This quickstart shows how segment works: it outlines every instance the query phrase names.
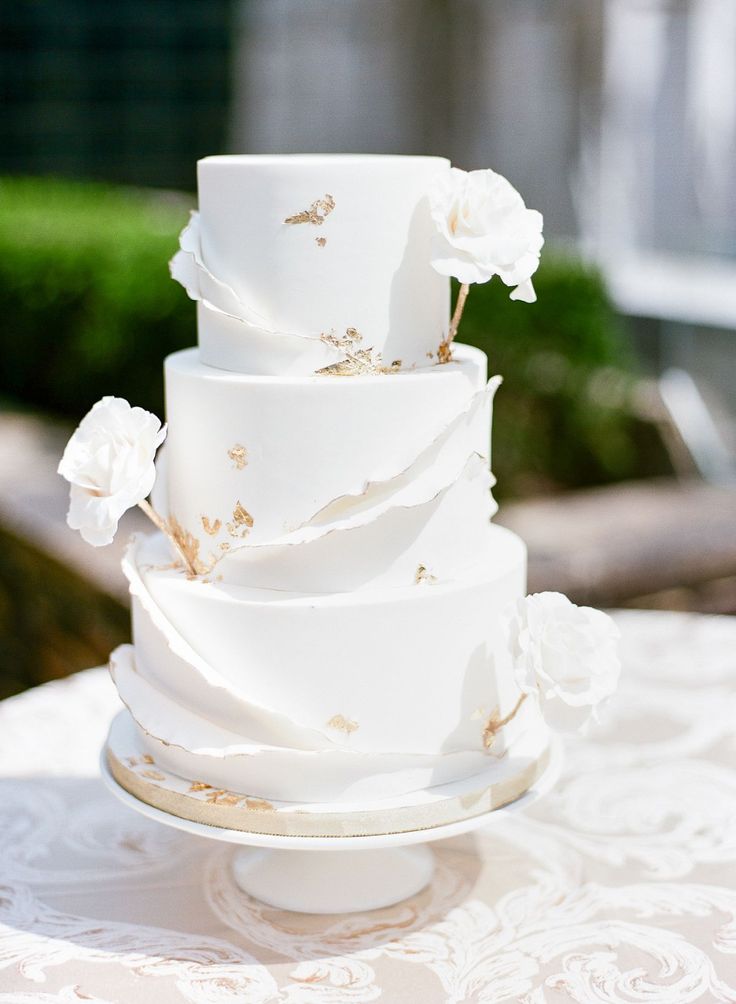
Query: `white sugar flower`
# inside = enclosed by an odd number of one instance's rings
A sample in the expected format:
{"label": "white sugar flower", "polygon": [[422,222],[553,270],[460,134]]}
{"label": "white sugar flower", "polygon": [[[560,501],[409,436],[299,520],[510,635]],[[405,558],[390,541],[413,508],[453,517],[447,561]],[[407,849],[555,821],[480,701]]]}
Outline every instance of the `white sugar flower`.
{"label": "white sugar flower", "polygon": [[497,274],[506,285],[515,287],[510,298],[532,303],[537,299],[530,279],[537,269],[544,240],[542,234],[543,217],[538,211],[527,209],[520,194],[504,177],[491,170],[464,171],[452,167],[449,172],[440,176],[429,194],[431,216],[437,229],[432,248],[431,264],[439,274],[456,277],[463,285],[486,282]]}
{"label": "white sugar flower", "polygon": [[518,601],[509,622],[509,640],[517,682],[524,693],[538,695],[541,712],[550,726],[561,731],[582,731],[594,715],[596,706],[614,693],[617,686],[620,669],[617,647],[619,632],[612,619],[601,611],[588,607],[578,607],[560,593],[546,592],[530,595]]}
{"label": "white sugar flower", "polygon": [[139,407],[132,407],[123,398],[105,397],[98,401],[84,418],[66,446],[58,471],[71,485],[67,523],[73,529],[79,530],[84,540],[95,547],[111,543],[117,530],[119,520],[127,509],[143,503],[151,491],[155,480],[154,456],[167,431],[155,415]]}

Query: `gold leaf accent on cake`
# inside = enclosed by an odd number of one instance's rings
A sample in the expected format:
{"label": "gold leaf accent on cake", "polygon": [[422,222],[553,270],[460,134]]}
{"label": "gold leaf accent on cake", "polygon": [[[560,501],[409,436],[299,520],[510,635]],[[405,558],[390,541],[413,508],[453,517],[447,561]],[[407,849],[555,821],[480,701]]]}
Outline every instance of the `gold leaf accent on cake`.
{"label": "gold leaf accent on cake", "polygon": [[434,358],[434,353],[430,351],[427,351],[426,356],[431,360],[435,359]]}
{"label": "gold leaf accent on cake", "polygon": [[154,757],[147,753],[142,755],[142,761],[149,765],[153,765],[155,762]]}
{"label": "gold leaf accent on cake", "polygon": [[388,367],[383,365],[381,352],[376,352],[372,349],[362,349],[352,352],[347,350],[345,359],[316,371],[316,375],[351,376],[371,374],[381,374],[397,372],[395,366]]}
{"label": "gold leaf accent on cake", "polygon": [[233,521],[227,524],[227,530],[230,535],[234,537],[245,537],[254,524],[253,518],[244,507],[240,501],[238,500],[233,510]]}
{"label": "gold leaf accent on cake", "polygon": [[153,770],[146,770],[141,772],[141,775],[149,779],[156,780],[160,781],[165,780],[166,776],[159,771]]}
{"label": "gold leaf accent on cake", "polygon": [[439,363],[444,364],[453,360],[451,343],[444,339],[439,346],[437,354]]}
{"label": "gold leaf accent on cake", "polygon": [[206,573],[208,570],[199,557],[199,541],[192,534],[185,530],[174,516],[170,515],[166,522],[167,528],[169,533],[188,562],[187,577],[192,580],[197,575]]}
{"label": "gold leaf accent on cake", "polygon": [[217,534],[220,529],[222,524],[220,519],[217,519],[212,523],[204,514],[201,518],[202,525],[204,530],[208,535],[213,536]]}
{"label": "gold leaf accent on cake", "polygon": [[231,546],[229,542],[225,541],[221,542],[218,546],[221,551],[225,552],[229,550]]}
{"label": "gold leaf accent on cake", "polygon": [[362,341],[362,335],[353,327],[347,327],[344,337],[339,337],[332,331],[328,333],[321,333],[320,340],[324,343],[338,349],[352,349]]}
{"label": "gold leaf accent on cake", "polygon": [[324,237],[318,237],[314,239],[316,243],[319,247],[324,247],[327,243],[327,239]]}
{"label": "gold leaf accent on cake", "polygon": [[245,798],[245,807],[252,811],[273,811],[274,807],[272,803],[266,800],[258,798]]}
{"label": "gold leaf accent on cake", "polygon": [[194,781],[190,784],[189,791],[192,792],[198,792],[207,790],[211,789],[211,785],[202,781]]}
{"label": "gold leaf accent on cake", "polygon": [[241,796],[235,794],[226,790],[218,789],[208,793],[206,797],[206,801],[211,804],[234,806],[241,800]]}
{"label": "gold leaf accent on cake", "polygon": [[353,327],[347,327],[344,336],[337,336],[334,331],[320,334],[320,339],[323,343],[341,351],[345,351],[345,358],[337,362],[315,371],[319,375],[350,376],[368,374],[397,372],[401,367],[403,361],[399,359],[392,361],[389,367],[383,364],[382,354],[372,348],[360,349],[356,347],[363,341],[363,336]]}
{"label": "gold leaf accent on cake", "polygon": [[227,451],[227,455],[233,462],[236,469],[240,470],[244,469],[247,464],[247,450],[242,444],[236,444]]}
{"label": "gold leaf accent on cake", "polygon": [[138,765],[138,760],[134,757],[127,757],[127,762],[130,767],[134,767]]}
{"label": "gold leaf accent on cake", "polygon": [[358,730],[359,726],[357,722],[347,718],[341,714],[335,714],[327,723],[327,727],[343,732],[348,735]]}
{"label": "gold leaf accent on cake", "polygon": [[426,583],[431,584],[437,582],[437,577],[428,571],[427,567],[422,564],[419,564],[416,571],[414,580],[416,584]]}
{"label": "gold leaf accent on cake", "polygon": [[322,199],[318,199],[313,202],[308,209],[299,212],[285,219],[284,223],[289,225],[300,224],[309,224],[321,226],[327,217],[334,209],[336,204],[332,195],[328,193]]}

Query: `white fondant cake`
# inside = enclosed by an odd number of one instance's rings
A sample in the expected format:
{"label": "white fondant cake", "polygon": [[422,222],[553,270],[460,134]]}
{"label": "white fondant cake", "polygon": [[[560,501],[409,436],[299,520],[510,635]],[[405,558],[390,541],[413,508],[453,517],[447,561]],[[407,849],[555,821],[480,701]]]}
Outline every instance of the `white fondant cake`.
{"label": "white fondant cake", "polygon": [[449,161],[435,157],[304,155],[300,156],[217,156],[198,162],[199,209],[182,238],[182,251],[173,264],[173,272],[199,301],[198,318],[201,360],[208,365],[254,374],[309,374],[336,361],[336,349],[321,336],[341,339],[354,330],[362,337],[362,347],[381,353],[385,364],[424,365],[448,332],[449,284],[429,264],[433,231],[427,191],[438,175],[449,172]]}
{"label": "white fondant cake", "polygon": [[153,501],[191,566],[188,574],[161,533],[132,541],[124,565],[133,598],[134,643],[113,653],[112,674],[149,755],[166,770],[206,784],[271,800],[333,802],[393,796],[477,774],[524,736],[544,729],[536,702],[522,703],[502,625],[502,613],[525,592],[525,548],[516,536],[491,524],[490,422],[497,377],[487,383],[485,355],[475,349],[455,345],[453,360],[437,364],[449,323],[449,281],[430,267],[432,228],[427,191],[450,165],[439,157],[210,157],[199,163],[200,211],[186,231],[171,270],[198,302],[200,348],[175,354],[165,362],[168,430]]}

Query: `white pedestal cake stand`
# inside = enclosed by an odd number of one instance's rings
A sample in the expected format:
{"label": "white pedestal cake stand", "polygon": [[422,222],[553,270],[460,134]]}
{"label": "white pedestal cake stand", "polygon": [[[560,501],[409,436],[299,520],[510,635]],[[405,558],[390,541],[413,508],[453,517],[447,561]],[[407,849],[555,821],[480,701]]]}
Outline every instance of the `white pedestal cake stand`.
{"label": "white pedestal cake stand", "polygon": [[[102,778],[110,791],[124,804],[151,819],[194,835],[245,846],[235,854],[232,865],[234,881],[242,891],[276,908],[304,913],[329,914],[366,911],[390,906],[417,893],[430,882],[434,869],[434,856],[427,843],[461,834],[491,824],[493,820],[528,807],[549,791],[558,779],[562,763],[561,743],[553,737],[546,767],[524,794],[506,805],[461,820],[427,828],[363,836],[313,836],[277,835],[226,828],[190,820],[148,804],[126,790],[113,776],[104,749],[101,759]],[[451,799],[454,788],[462,796],[462,784],[442,786],[442,791]],[[337,804],[331,811],[339,813],[341,807]]]}

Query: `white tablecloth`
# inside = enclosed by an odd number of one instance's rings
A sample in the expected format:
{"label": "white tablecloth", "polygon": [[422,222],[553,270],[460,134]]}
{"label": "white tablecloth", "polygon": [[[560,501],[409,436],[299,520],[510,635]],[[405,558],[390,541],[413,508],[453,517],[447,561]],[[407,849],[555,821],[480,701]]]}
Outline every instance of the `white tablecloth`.
{"label": "white tablecloth", "polygon": [[228,864],[233,847],[167,829],[122,806],[101,786],[97,755],[118,700],[104,671],[94,670],[23,694],[0,704],[0,1004],[102,1002],[224,1004],[326,1004],[467,1002],[653,1002],[736,1001],[736,620],[673,614],[625,613],[618,618],[624,633],[625,670],[619,694],[589,738],[568,743],[564,776],[556,791],[528,812],[497,819],[476,834],[435,844],[439,864],[433,886],[412,900],[372,914],[322,918],[280,913],[245,897],[231,882]]}

